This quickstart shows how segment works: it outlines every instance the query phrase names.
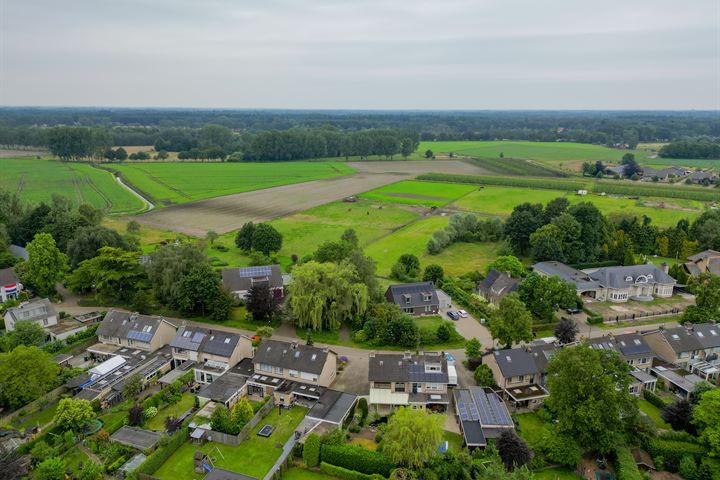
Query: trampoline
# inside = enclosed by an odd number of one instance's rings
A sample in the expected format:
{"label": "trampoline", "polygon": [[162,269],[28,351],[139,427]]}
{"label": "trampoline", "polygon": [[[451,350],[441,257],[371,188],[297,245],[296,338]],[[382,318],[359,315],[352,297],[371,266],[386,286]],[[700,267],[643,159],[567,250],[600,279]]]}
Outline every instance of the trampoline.
{"label": "trampoline", "polygon": [[269,437],[272,433],[273,432],[275,427],[273,425],[267,424],[266,424],[258,431],[257,435],[260,436],[265,437]]}

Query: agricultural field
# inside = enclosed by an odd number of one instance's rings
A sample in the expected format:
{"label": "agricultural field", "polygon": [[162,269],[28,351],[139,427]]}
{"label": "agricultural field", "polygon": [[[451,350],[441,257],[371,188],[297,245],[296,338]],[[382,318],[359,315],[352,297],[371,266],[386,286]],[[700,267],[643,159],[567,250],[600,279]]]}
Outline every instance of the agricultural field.
{"label": "agricultural field", "polygon": [[355,171],[346,164],[338,162],[310,162],[222,163],[147,162],[147,163],[118,164],[106,165],[107,168],[117,172],[129,183],[159,206],[183,203],[220,196],[283,185],[348,175]]}
{"label": "agricultural field", "polygon": [[361,197],[384,202],[417,205],[428,207],[441,207],[468,194],[477,188],[471,185],[432,183],[417,181],[402,181],[400,182],[376,189],[361,195]]}
{"label": "agricultural field", "polygon": [[145,207],[144,203],[132,193],[119,184],[110,172],[94,167],[88,163],[70,163],[44,159],[30,158],[0,158],[0,188],[13,192],[17,192],[21,199],[34,204],[50,201],[53,194],[58,194],[67,197],[75,205],[86,203],[112,214],[131,214],[141,212]]}

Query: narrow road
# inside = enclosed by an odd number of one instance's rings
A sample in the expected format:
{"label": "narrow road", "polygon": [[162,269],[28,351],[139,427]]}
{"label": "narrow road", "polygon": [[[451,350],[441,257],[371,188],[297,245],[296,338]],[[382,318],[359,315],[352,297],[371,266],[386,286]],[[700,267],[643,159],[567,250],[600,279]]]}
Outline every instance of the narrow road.
{"label": "narrow road", "polygon": [[145,212],[149,212],[155,208],[155,205],[137,191],[124,182],[120,176],[113,174],[116,180],[120,185],[142,201],[146,206]]}

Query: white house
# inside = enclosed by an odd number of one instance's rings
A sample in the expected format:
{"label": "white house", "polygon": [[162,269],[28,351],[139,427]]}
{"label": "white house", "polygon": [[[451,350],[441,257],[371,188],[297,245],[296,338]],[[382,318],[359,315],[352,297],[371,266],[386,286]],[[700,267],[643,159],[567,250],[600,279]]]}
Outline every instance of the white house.
{"label": "white house", "polygon": [[20,304],[19,306],[8,309],[5,315],[5,327],[7,331],[14,331],[16,322],[23,321],[31,321],[45,328],[57,325],[58,321],[57,314],[49,299],[44,298],[42,299],[36,299]]}

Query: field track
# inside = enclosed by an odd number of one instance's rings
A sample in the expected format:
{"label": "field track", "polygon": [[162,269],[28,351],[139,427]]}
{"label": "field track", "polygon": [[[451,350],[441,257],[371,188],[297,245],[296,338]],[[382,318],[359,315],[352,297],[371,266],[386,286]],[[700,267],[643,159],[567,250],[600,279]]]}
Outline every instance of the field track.
{"label": "field track", "polygon": [[224,233],[238,229],[248,221],[262,222],[354,195],[427,172],[436,172],[480,175],[489,173],[478,167],[459,161],[375,161],[349,163],[358,173],[342,177],[292,184],[208,199],[159,209],[134,217],[139,222],[157,228],[171,230],[195,236],[204,236],[207,231],[212,230],[218,233]]}

